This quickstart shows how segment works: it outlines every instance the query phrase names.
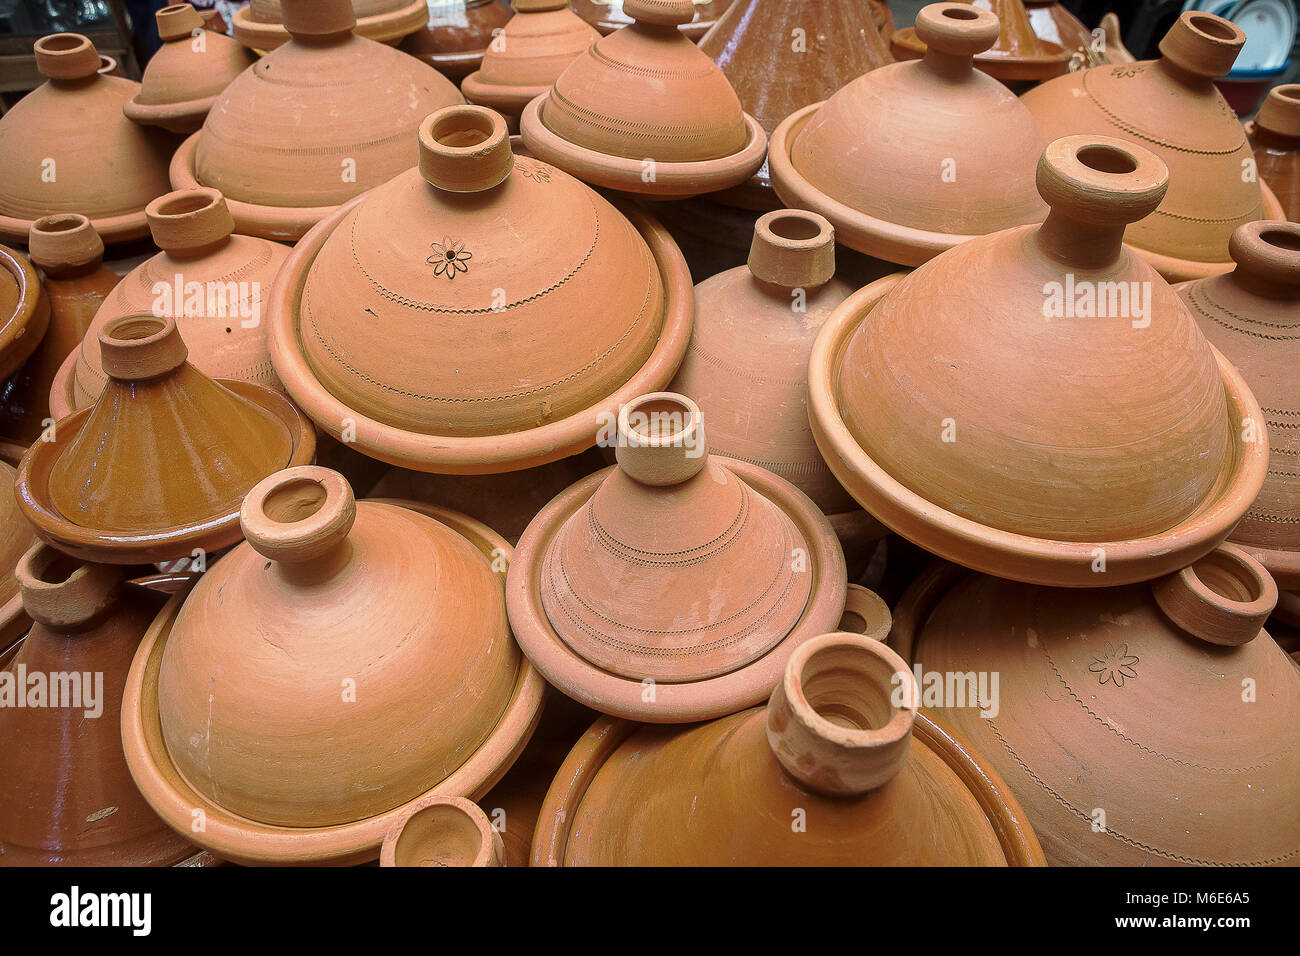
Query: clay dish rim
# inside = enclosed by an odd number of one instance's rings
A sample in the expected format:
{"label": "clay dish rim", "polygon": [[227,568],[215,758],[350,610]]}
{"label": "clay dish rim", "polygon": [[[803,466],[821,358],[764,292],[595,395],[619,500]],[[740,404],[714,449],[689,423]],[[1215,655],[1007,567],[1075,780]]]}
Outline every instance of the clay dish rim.
{"label": "clay dish rim", "polygon": [[[405,6],[389,12],[358,18],[352,32],[372,40],[391,45],[424,26],[428,21],[428,10],[426,0],[414,0]],[[234,11],[231,17],[232,35],[243,45],[256,51],[268,52],[286,43],[290,37],[283,23],[264,23],[251,18],[251,4],[246,4]]]}
{"label": "clay dish rim", "polygon": [[[1237,264],[1229,257],[1221,261],[1189,260],[1166,254],[1154,252],[1126,242],[1125,246],[1143,258],[1170,284],[1210,277],[1231,272]],[[1287,217],[1276,195],[1261,176],[1257,180],[1261,191],[1263,208],[1259,219],[1252,221],[1286,221]]]}
{"label": "clay dish rim", "polygon": [[61,363],[51,382],[49,400],[51,417],[57,422],[73,413],[73,393],[76,361],[80,351],[80,343]]}
{"label": "clay dish rim", "polygon": [[16,308],[12,314],[0,316],[0,373],[6,376],[17,370],[40,344],[48,329],[49,313],[42,284],[34,266],[24,255],[0,245],[0,269],[8,272],[13,277],[17,291]]}
{"label": "clay dish rim", "polygon": [[[1041,56],[1015,55],[997,52],[995,47],[974,55],[973,62],[975,68],[1000,81],[1044,81],[1067,73],[1073,52],[1052,41],[1039,37],[1047,52]],[[927,47],[916,35],[915,28],[909,27],[895,31],[889,41],[890,49],[897,61],[916,60],[922,58]]]}
{"label": "clay dish rim", "polygon": [[[137,211],[104,218],[89,217],[92,225],[106,245],[119,244],[150,236],[143,206]],[[39,219],[66,211],[51,209],[32,220],[22,219],[0,214],[0,239],[25,246],[32,226]]]}
{"label": "clay dish rim", "polygon": [[198,99],[159,104],[146,104],[139,102],[139,91],[122,107],[126,118],[140,125],[160,127],[174,133],[187,135],[198,131],[221,93]]}

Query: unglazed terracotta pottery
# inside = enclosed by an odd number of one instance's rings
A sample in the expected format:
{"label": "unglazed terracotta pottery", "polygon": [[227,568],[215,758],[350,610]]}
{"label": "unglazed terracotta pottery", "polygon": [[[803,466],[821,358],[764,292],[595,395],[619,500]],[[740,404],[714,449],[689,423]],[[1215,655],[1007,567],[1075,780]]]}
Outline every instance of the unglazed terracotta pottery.
{"label": "unglazed terracotta pottery", "polygon": [[[425,0],[349,0],[356,22],[355,31],[357,35],[375,41],[392,45],[424,26],[427,14]],[[231,17],[234,36],[244,45],[258,51],[271,51],[286,43],[290,38],[291,32],[286,26],[283,0],[253,0],[248,5],[235,11]]]}
{"label": "unglazed terracotta pottery", "polygon": [[419,165],[324,220],[292,253],[273,292],[269,317],[272,360],[288,391],[323,429],[366,454],[405,468],[451,474],[491,474],[543,464],[592,447],[602,426],[611,431],[619,404],[668,383],[687,347],[692,313],[688,273],[677,249],[658,225],[633,211],[626,217],[595,192],[551,165],[512,155],[504,119],[486,108],[467,106],[446,109],[428,117],[419,130]]}
{"label": "unglazed terracotta pottery", "polygon": [[36,540],[34,531],[19,509],[14,492],[15,470],[0,459],[0,649],[8,648],[26,631],[29,621],[24,612],[14,571],[20,559]]}
{"label": "unglazed terracotta pottery", "polygon": [[[1300,672],[1261,627],[1278,594],[1264,569],[1238,548],[1224,545],[1178,573],[1151,584],[1083,590],[1052,589],[1005,581],[940,564],[917,580],[897,609],[891,643],[925,675],[969,675],[959,694],[935,712],[975,746],[1016,793],[1052,865],[1150,866],[1155,865],[1243,866],[1293,864],[1300,860],[1300,816],[1293,811],[1300,797]],[[980,697],[976,675],[998,675]]]}
{"label": "unglazed terracotta pottery", "polygon": [[152,239],[162,251],[131,270],[95,314],[91,327],[80,341],[80,348],[69,354],[50,388],[49,403],[56,420],[95,403],[108,380],[100,362],[99,332],[115,319],[145,311],[174,318],[189,351],[189,361],[209,377],[245,381],[280,390],[268,353],[264,310],[279,269],[290,251],[286,246],[260,238],[232,234],[235,225],[223,195],[213,188],[199,188],[169,193],[150,204],[147,213]]}
{"label": "unglazed terracotta pottery", "polygon": [[123,756],[120,715],[123,687],[139,640],[158,610],[159,599],[122,587],[121,569],[79,562],[39,543],[26,553],[17,571],[26,612],[35,622],[16,654],[0,671],[0,775],[0,866],[72,865],[81,866],[171,865],[193,854],[195,849],[176,835],[153,813],[132,782]]}
{"label": "unglazed terracotta pottery", "polygon": [[138,126],[125,118],[122,108],[141,88],[130,80],[99,73],[100,58],[88,37],[64,32],[35,41],[36,66],[47,81],[0,116],[0,238],[25,244],[33,221],[56,212],[88,215],[104,242],[115,243],[146,236],[144,207],[154,198],[168,190],[167,163],[174,142],[161,133]]}
{"label": "unglazed terracotta pottery", "polygon": [[[637,15],[623,0],[573,0],[573,9],[584,19],[595,27],[602,34],[607,35],[635,23]],[[733,4],[736,0],[692,0],[692,16],[680,24],[678,29],[693,42],[699,42]]]}
{"label": "unglazed terracotta pottery", "polygon": [[513,129],[517,131],[519,114],[530,100],[546,92],[569,64],[600,37],[595,30],[573,12],[567,0],[514,0],[515,15],[486,50],[481,67],[462,81],[461,88],[468,101],[495,109],[505,115]]}
{"label": "unglazed terracotta pottery", "polygon": [[1180,285],[1178,290],[1207,339],[1237,367],[1262,407],[1270,453],[1268,473],[1262,491],[1230,536],[1265,565],[1281,588],[1300,588],[1300,462],[1300,390],[1297,386],[1296,360],[1300,349],[1300,224],[1265,221],[1238,227],[1228,247],[1236,266],[1233,272]]}
{"label": "unglazed terracotta pottery", "polygon": [[1170,168],[1170,189],[1159,209],[1127,229],[1126,240],[1172,282],[1229,271],[1228,240],[1238,225],[1265,218],[1283,219],[1278,202],[1255,175],[1250,145],[1237,118],[1212,81],[1230,70],[1246,38],[1239,26],[1207,13],[1184,12],[1160,42],[1160,59],[1093,68],[1062,76],[1025,93],[1022,99],[1050,138],[1073,134],[1101,134],[1129,140],[1154,151]]}
{"label": "unglazed terracotta pottery", "polygon": [[1146,262],[1123,245],[1125,225],[1149,214],[1162,200],[1169,176],[1159,158],[1141,147],[1106,137],[1077,135],[1050,143],[1038,167],[1037,184],[1052,210],[1043,225],[1021,227],[963,243],[908,275],[881,280],[852,295],[826,322],[814,346],[809,375],[813,435],[840,483],[881,522],[931,552],[988,573],[1035,583],[1088,587],[1147,580],[1190,564],[1223,540],[1260,491],[1269,459],[1261,409],[1238,371],[1206,342],[1182,301]]}
{"label": "unglazed terracotta pottery", "polygon": [[686,722],[731,713],[760,701],[769,693],[790,653],[803,641],[837,624],[846,599],[844,557],[827,520],[805,496],[779,477],[748,463],[709,455],[700,409],[689,398],[666,392],[647,395],[621,407],[617,435],[617,465],[586,478],[561,494],[536,517],[522,536],[506,594],[512,625],[525,652],[550,682],[574,699],[603,713],[650,722]]}
{"label": "unglazed terracotta pottery", "polygon": [[260,480],[283,467],[310,461],[315,447],[314,430],[288,400],[266,387],[230,380],[215,382],[186,361],[187,350],[173,319],[141,314],[114,319],[99,331],[101,362],[108,382],[95,404],[55,423],[52,440],[36,442],[18,468],[17,490],[20,506],[43,540],[76,557],[110,563],[144,563],[190,557],[195,548],[208,553],[240,540],[239,508],[244,495]]}
{"label": "unglazed terracotta pottery", "polygon": [[375,859],[390,827],[428,795],[479,797],[504,773],[527,742],[536,724],[544,685],[511,639],[501,592],[510,546],[485,527],[463,516],[425,506],[419,512],[388,502],[355,501],[343,477],[325,468],[289,468],[257,485],[244,501],[242,516],[246,541],[208,570],[182,604],[174,598],[142,642],[128,681],[124,733],[128,764],[147,799],[171,826],[186,833],[195,807],[204,809],[208,827],[194,839],[219,857],[243,863],[348,863]]}
{"label": "unglazed terracotta pottery", "polygon": [[200,131],[182,143],[171,163],[172,184],[176,189],[210,186],[223,191],[240,233],[274,239],[295,240],[346,201],[410,168],[414,158],[409,138],[427,113],[464,100],[454,86],[436,71],[391,48],[351,33],[355,20],[348,0],[284,0],[284,15],[293,39],[246,70],[222,92]]}
{"label": "unglazed terracotta pottery", "polygon": [[506,852],[502,837],[482,809],[472,802],[461,797],[432,795],[417,800],[404,810],[385,835],[380,854],[380,867],[490,867],[506,865]]}
{"label": "unglazed terracotta pottery", "polygon": [[[974,62],[978,69],[1000,80],[1011,82],[1020,81],[1041,81],[1063,74],[1068,70],[1073,50],[1059,43],[1041,36],[1035,31],[1023,0],[974,0],[972,6],[988,10],[998,18],[1000,30],[996,43],[975,55]],[[913,59],[923,56],[927,43],[913,27],[894,32],[891,41],[891,50],[896,58]]]}
{"label": "unglazed terracotta pottery", "polygon": [[1287,84],[1271,89],[1254,120],[1246,124],[1246,134],[1252,146],[1259,175],[1269,186],[1278,199],[1286,219],[1300,223],[1300,84]]}
{"label": "unglazed terracotta pottery", "polygon": [[204,29],[203,17],[189,4],[175,4],[157,11],[155,15],[162,46],[149,61],[144,71],[140,91],[122,107],[127,118],[147,126],[159,126],[174,133],[189,134],[200,128],[218,96],[235,78],[254,62],[255,56],[234,40]]}
{"label": "unglazed terracotta pottery", "polygon": [[0,378],[6,378],[16,371],[37,348],[47,332],[50,320],[50,306],[37,275],[29,260],[20,253],[0,245]]}
{"label": "unglazed terracotta pottery", "polygon": [[899,264],[916,265],[974,236],[1041,220],[1047,210],[1033,189],[1033,167],[1046,142],[1033,118],[1009,89],[972,67],[972,55],[991,46],[998,34],[997,18],[965,3],[937,3],[920,10],[915,27],[929,47],[923,60],[880,67],[852,82],[829,99],[797,111],[784,120],[773,135],[769,160],[775,190],[787,205],[819,212],[834,224],[838,241],[858,251]]}
{"label": "unglazed terracotta pottery", "polygon": [[[893,61],[875,21],[875,8],[858,0],[736,0],[700,42],[700,49],[716,62],[736,92],[743,109],[754,117],[770,137],[782,120],[800,108],[824,100],[855,78]],[[773,190],[766,160],[751,181],[717,196],[717,200],[763,211],[780,207]]]}
{"label": "unglazed terracotta pottery", "polygon": [[766,707],[755,707],[706,724],[685,728],[640,726],[606,718],[596,722],[569,756],[548,793],[533,846],[533,865],[571,866],[1044,865],[1043,854],[1020,806],[988,764],[918,710],[917,684],[904,661],[882,642],[851,634],[831,633],[808,640],[793,653]]}
{"label": "unglazed terracotta pottery", "polygon": [[534,154],[593,185],[657,197],[691,196],[736,186],[754,174],[762,163],[768,138],[756,119],[743,111],[738,97],[720,68],[676,29],[693,15],[691,0],[627,0],[625,10],[637,19],[633,25],[601,39],[566,67],[550,90],[527,104],[519,124],[525,142]]}
{"label": "unglazed terracotta pottery", "polygon": [[512,16],[509,0],[427,0],[427,21],[401,43],[401,49],[438,69],[444,75],[456,80],[465,77],[480,67],[487,48]]}

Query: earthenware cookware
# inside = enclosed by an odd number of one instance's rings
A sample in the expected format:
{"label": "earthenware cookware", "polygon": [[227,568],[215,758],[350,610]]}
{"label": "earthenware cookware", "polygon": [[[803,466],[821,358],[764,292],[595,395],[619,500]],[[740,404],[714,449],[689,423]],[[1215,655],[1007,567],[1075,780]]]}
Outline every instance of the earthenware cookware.
{"label": "earthenware cookware", "polygon": [[[602,34],[607,35],[635,23],[637,14],[622,0],[573,0],[574,10]],[[699,42],[737,0],[692,0],[693,11],[691,17],[680,24],[678,30],[693,42]]]}
{"label": "earthenware cookware", "polygon": [[20,253],[0,245],[0,378],[6,378],[18,369],[37,348],[47,332],[50,320],[50,306],[37,275],[29,260]]}
{"label": "earthenware cookware", "polygon": [[[427,16],[426,0],[349,0],[356,22],[355,32],[359,36],[381,43],[394,45],[404,37],[420,29],[425,25]],[[240,43],[257,51],[272,51],[289,41],[292,32],[287,28],[283,0],[253,0],[249,4],[235,11],[232,16],[233,33]]]}
{"label": "earthenware cookware", "polygon": [[444,796],[434,794],[415,801],[404,810],[385,835],[380,854],[380,867],[490,867],[506,865],[506,851],[501,834],[496,831],[492,822],[478,805],[462,797]]}
{"label": "earthenware cookware", "polygon": [[14,492],[15,470],[7,463],[0,459],[0,649],[10,647],[27,629],[28,621],[23,611],[21,597],[14,571],[22,556],[36,540],[34,531],[19,509]]}
{"label": "earthenware cookware", "polygon": [[401,49],[427,63],[454,80],[463,78],[479,68],[488,46],[511,18],[512,12],[509,0],[427,0],[427,22],[401,43]]}
{"label": "earthenware cookware", "polygon": [[1270,90],[1255,119],[1245,125],[1247,136],[1252,146],[1259,176],[1267,183],[1278,199],[1286,219],[1295,222],[1300,221],[1300,83],[1276,86]]}
{"label": "earthenware cookware", "polygon": [[[997,79],[1012,82],[1045,80],[1067,72],[1074,51],[1059,42],[1040,36],[1035,30],[1023,0],[977,0],[973,5],[990,11],[999,21],[1000,31],[996,41],[992,46],[976,54],[974,58],[975,67]],[[902,59],[915,59],[924,55],[926,42],[913,27],[895,31],[891,39],[891,49],[895,57]]]}

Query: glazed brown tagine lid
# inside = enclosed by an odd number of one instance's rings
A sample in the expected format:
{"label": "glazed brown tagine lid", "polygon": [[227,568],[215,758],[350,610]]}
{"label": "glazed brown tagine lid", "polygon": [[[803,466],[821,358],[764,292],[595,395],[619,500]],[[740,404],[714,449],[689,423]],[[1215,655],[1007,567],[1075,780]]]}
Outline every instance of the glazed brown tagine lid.
{"label": "glazed brown tagine lid", "polygon": [[[938,564],[916,581],[897,608],[891,645],[911,659],[934,700],[935,713],[986,756],[1023,805],[1051,865],[1138,866],[1167,865],[1224,866],[1294,865],[1300,858],[1300,750],[1300,672],[1262,627],[1278,595],[1267,571],[1240,549],[1230,545],[1212,551],[1186,569],[1149,585],[1065,590],[1014,583]],[[967,674],[961,698],[940,698],[937,679]]]}
{"label": "glazed brown tagine lid", "polygon": [[20,367],[40,344],[48,329],[50,318],[50,308],[37,274],[30,261],[19,253],[4,246],[0,246],[0,378],[7,377]]}
{"label": "glazed brown tagine lid", "polygon": [[1253,121],[1246,124],[1245,129],[1252,146],[1259,175],[1275,194],[1287,219],[1293,222],[1300,221],[1300,84],[1293,83],[1275,87],[1271,89]]}
{"label": "glazed brown tagine lid", "polygon": [[616,442],[617,464],[573,485],[538,514],[523,535],[506,590],[511,621],[521,647],[550,683],[580,702],[604,713],[649,722],[687,722],[732,713],[762,700],[770,692],[791,652],[803,641],[836,625],[843,611],[846,585],[844,557],[828,521],[802,493],[771,473],[746,462],[709,455],[700,409],[689,398],[665,392],[646,395],[620,409]]}
{"label": "glazed brown tagine lid", "polygon": [[464,100],[454,86],[436,71],[391,48],[351,33],[355,20],[348,0],[284,0],[284,14],[293,39],[246,70],[222,92],[200,131],[185,141],[171,160],[172,185],[177,189],[210,186],[223,191],[239,233],[294,241],[341,204],[411,167],[414,158],[408,137],[427,113]]}
{"label": "glazed brown tagine lid", "polygon": [[14,493],[15,471],[9,464],[0,459],[0,653],[20,637],[27,624],[14,571],[24,553],[36,540],[34,531],[21,512]]}
{"label": "glazed brown tagine lid", "polygon": [[1045,222],[968,241],[906,275],[881,279],[851,296],[825,323],[814,346],[809,375],[813,433],[835,477],[874,517],[930,552],[984,572],[1045,585],[1092,587],[1151,579],[1189,565],[1224,540],[1262,487],[1269,454],[1262,411],[1238,370],[1207,343],[1180,298],[1143,259],[1123,246],[1125,225],[1148,215],[1164,197],[1168,171],[1153,152],[1106,136],[1060,138],[1048,146],[1038,166],[1037,185],[1052,209]]}
{"label": "glazed brown tagine lid", "polygon": [[[424,26],[427,17],[426,0],[348,0],[356,22],[355,31],[357,35],[373,41],[391,45]],[[232,16],[233,33],[239,42],[257,51],[272,51],[289,41],[292,32],[287,27],[283,0],[253,0],[249,4],[235,11]],[[321,14],[323,20],[329,14]]]}
{"label": "glazed brown tagine lid", "polygon": [[418,133],[419,165],[327,218],[293,250],[273,291],[269,334],[273,363],[287,390],[322,428],[368,456],[418,471],[479,474],[516,470],[575,454],[594,445],[601,427],[611,430],[620,404],[668,383],[687,347],[692,315],[690,276],[676,247],[657,223],[630,209],[626,217],[594,191],[553,166],[512,154],[503,117],[480,106],[448,108],[426,118]]}
{"label": "glazed brown tagine lid", "polygon": [[1184,12],[1160,42],[1160,59],[1088,69],[1054,79],[1024,94],[1023,100],[1050,138],[1073,134],[1103,134],[1135,142],[1155,152],[1170,167],[1170,189],[1159,209],[1129,228],[1125,239],[1170,281],[1188,280],[1231,270],[1228,241],[1237,226],[1259,219],[1284,219],[1276,199],[1253,171],[1252,152],[1240,122],[1214,84],[1214,79],[1228,73],[1246,38],[1237,25],[1208,13]]}
{"label": "glazed brown tagine lid", "polygon": [[768,138],[756,119],[744,112],[734,90],[718,66],[676,29],[694,15],[691,0],[628,0],[623,7],[637,22],[600,40],[567,67],[548,92],[527,104],[519,126],[530,152],[595,186],[663,198],[687,197],[735,186],[752,176],[763,162]]}
{"label": "glazed brown tagine lid", "polygon": [[923,60],[883,66],[855,80],[824,102],[808,106],[788,116],[773,135],[769,163],[776,192],[787,205],[818,212],[834,224],[838,241],[868,255],[906,265],[916,265],[975,236],[1041,220],[1047,211],[1033,188],[1033,165],[1047,143],[1032,116],[1005,86],[973,68],[972,55],[991,46],[999,32],[995,16],[964,3],[938,3],[924,7],[917,15],[916,28],[929,47]]}
{"label": "glazed brown tagine lid", "polygon": [[314,429],[289,401],[266,387],[232,380],[214,381],[186,361],[187,350],[173,319],[137,314],[115,319],[99,331],[101,362],[108,381],[95,404],[55,423],[52,439],[35,443],[20,464],[16,488],[21,508],[43,540],[76,557],[108,563],[147,563],[189,557],[195,549],[211,552],[240,540],[239,504],[252,485],[283,467],[310,461],[315,449]]}
{"label": "glazed brown tagine lid", "polygon": [[127,764],[149,802],[174,829],[188,833],[196,809],[205,815],[206,829],[192,838],[218,857],[240,863],[350,863],[376,859],[389,827],[430,793],[474,798],[488,791],[524,748],[538,720],[544,684],[511,639],[503,598],[503,573],[512,549],[486,527],[455,513],[356,500],[341,474],[313,466],[282,471],[257,485],[243,502],[244,542],[209,568],[186,598],[173,598],[140,644],[128,681],[123,725]]}
{"label": "glazed brown tagine lid", "polygon": [[380,866],[385,867],[493,867],[506,865],[506,852],[502,837],[484,811],[474,803],[461,797],[432,795],[416,801],[406,809],[385,835],[380,854]]}
{"label": "glazed brown tagine lid", "polygon": [[[1020,0],[977,0],[971,5],[987,10],[998,18],[1000,29],[996,42],[990,47],[975,55],[974,62],[978,69],[1001,81],[1043,81],[1067,72],[1073,51],[1059,43],[1039,36],[1033,26],[1025,3]],[[891,39],[891,49],[895,57],[902,59],[915,59],[924,56],[927,44],[914,27],[895,31]]]}
{"label": "glazed brown tagine lid", "polygon": [[1206,337],[1237,368],[1262,407],[1270,454],[1268,472],[1261,492],[1231,534],[1231,540],[1247,550],[1268,569],[1280,588],[1300,589],[1300,482],[1295,473],[1300,462],[1300,391],[1297,387],[1296,359],[1300,348],[1300,223],[1263,221],[1238,227],[1228,247],[1236,266],[1233,272],[1184,284],[1176,287]]}
{"label": "glazed brown tagine lid", "polygon": [[684,728],[645,726],[604,718],[595,723],[570,754],[547,795],[533,844],[533,865],[572,866],[1044,865],[1043,855],[1022,809],[987,762],[918,710],[918,686],[906,663],[882,642],[846,633],[829,633],[809,639],[793,653],[767,703],[712,722]]}
{"label": "glazed brown tagine lid", "polygon": [[530,100],[548,91],[565,68],[600,37],[596,30],[575,14],[566,0],[513,0],[515,14],[485,51],[481,67],[461,81],[462,92],[470,102],[496,109],[509,119],[516,130],[519,115]]}
{"label": "glazed brown tagine lid", "polygon": [[480,67],[488,46],[512,17],[512,9],[508,0],[427,0],[427,22],[401,42],[401,49],[439,70],[442,74],[455,80],[465,77]]}
{"label": "glazed brown tagine lid", "polygon": [[200,128],[220,93],[255,60],[255,56],[233,39],[204,29],[202,17],[189,3],[165,6],[155,14],[159,36],[163,44],[146,65],[139,92],[122,107],[127,118],[147,126],[159,126],[174,133],[191,134]]}
{"label": "glazed brown tagine lid", "polygon": [[[573,9],[585,20],[596,28],[601,34],[608,35],[633,24],[639,18],[633,4],[621,0],[573,0]],[[693,42],[699,42],[737,0],[692,0],[693,9],[690,17],[679,24],[678,30]],[[671,0],[659,0],[661,6]]]}
{"label": "glazed brown tagine lid", "polygon": [[95,314],[92,326],[68,356],[50,388],[49,401],[56,420],[95,403],[108,379],[101,365],[99,334],[111,321],[147,311],[173,316],[187,347],[191,364],[210,377],[251,382],[281,390],[270,361],[264,311],[279,269],[290,251],[285,245],[252,236],[233,235],[234,222],[222,193],[209,187],[170,192],[149,205],[147,212],[152,238],[162,251],[130,271]]}
{"label": "glazed brown tagine lid", "polygon": [[26,553],[17,570],[24,607],[34,623],[13,659],[0,669],[0,771],[6,785],[0,789],[0,865],[140,866],[173,864],[195,853],[194,848],[169,829],[150,808],[133,783],[123,756],[120,717],[123,688],[137,645],[162,601],[122,585],[122,569],[80,562],[39,543]]}

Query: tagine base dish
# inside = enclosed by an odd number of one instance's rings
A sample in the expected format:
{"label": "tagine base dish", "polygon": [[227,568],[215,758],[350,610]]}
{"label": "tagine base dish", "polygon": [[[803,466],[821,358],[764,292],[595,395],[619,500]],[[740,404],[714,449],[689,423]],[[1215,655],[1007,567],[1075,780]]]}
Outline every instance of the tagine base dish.
{"label": "tagine base dish", "polygon": [[220,94],[184,102],[160,104],[140,104],[138,94],[124,105],[123,110],[125,116],[132,121],[142,125],[159,127],[175,133],[187,134],[202,124]]}
{"label": "tagine base dish", "polygon": [[[991,51],[975,55],[974,64],[980,71],[1002,82],[1040,82],[1066,73],[1073,53],[1055,42],[1038,38],[1047,52],[1041,56],[1010,55]],[[889,40],[891,51],[898,60],[919,59],[924,55],[926,45],[917,37],[915,29],[909,27],[895,32]]]}
{"label": "tagine base dish", "polygon": [[[1169,282],[1175,283],[1211,277],[1232,271],[1235,265],[1231,259],[1215,262],[1184,259],[1151,251],[1125,243],[1126,247],[1139,255]],[[1287,216],[1275,194],[1263,179],[1259,179],[1263,207],[1261,219],[1273,221],[1285,221]]]}
{"label": "tagine base dish", "polygon": [[[353,32],[369,39],[391,45],[425,25],[429,16],[426,0],[415,0],[400,9],[377,15],[358,18]],[[289,34],[282,23],[266,23],[255,20],[251,17],[251,5],[244,5],[231,15],[232,32],[237,40],[245,46],[265,53],[280,46],[289,41]]]}
{"label": "tagine base dish", "polygon": [[481,82],[478,78],[480,72],[476,71],[466,77],[461,83],[461,92],[470,102],[489,107],[508,117],[512,116],[518,118],[529,102],[548,91],[549,87],[499,84]]}

